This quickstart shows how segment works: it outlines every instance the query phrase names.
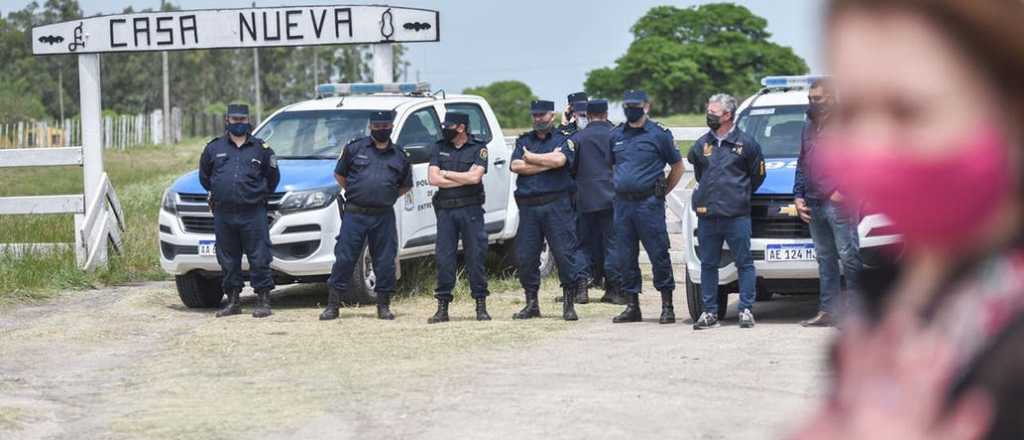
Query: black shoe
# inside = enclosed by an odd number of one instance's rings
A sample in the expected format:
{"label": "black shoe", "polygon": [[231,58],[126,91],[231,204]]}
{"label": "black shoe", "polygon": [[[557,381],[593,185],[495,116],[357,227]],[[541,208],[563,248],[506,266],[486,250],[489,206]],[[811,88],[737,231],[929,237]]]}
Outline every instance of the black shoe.
{"label": "black shoe", "polygon": [[240,292],[236,291],[227,293],[228,303],[216,313],[215,317],[223,317],[240,314],[241,313]]}
{"label": "black shoe", "polygon": [[270,291],[268,291],[256,292],[257,298],[256,306],[252,314],[253,318],[264,318],[272,315],[270,304]]}
{"label": "black shoe", "polygon": [[659,320],[659,324],[671,324],[676,322],[673,303],[673,291],[669,290],[661,292],[662,300],[662,312]]}
{"label": "black shoe", "polygon": [[476,319],[479,321],[490,321],[491,318],[487,311],[486,306],[486,297],[476,298]]}
{"label": "black shoe", "polygon": [[717,313],[713,313],[703,312],[696,322],[694,323],[693,328],[695,330],[702,330],[720,327],[720,324],[716,316]]}
{"label": "black shoe", "polygon": [[390,309],[390,297],[384,297],[378,294],[378,298],[377,313],[378,318],[382,320],[394,320],[395,316]]}
{"label": "black shoe", "polygon": [[319,317],[319,320],[333,320],[338,318],[339,316],[340,299],[341,295],[340,292],[330,286],[327,305]]}
{"label": "black shoe", "polygon": [[612,319],[613,323],[621,323],[642,322],[642,315],[639,303],[639,294],[630,294],[626,293],[627,299],[626,308],[617,316]]}
{"label": "black shoe", "polygon": [[575,297],[575,304],[589,304],[589,298],[588,285],[587,281],[582,281],[576,286]]}
{"label": "black shoe", "polygon": [[603,296],[601,297],[600,302],[613,304],[620,305],[626,305],[628,301],[621,291],[621,290],[617,285],[609,284],[606,288]]}
{"label": "black shoe", "polygon": [[579,319],[574,308],[574,302],[576,295],[574,295],[574,288],[565,288],[563,291],[563,319],[566,321],[575,321]]}
{"label": "black shoe", "polygon": [[432,317],[427,320],[428,324],[432,324],[444,322],[449,322],[449,317],[448,310],[450,301],[447,299],[438,299],[437,311]]}
{"label": "black shoe", "polygon": [[541,316],[537,297],[537,292],[525,292],[526,303],[523,309],[513,315],[513,319],[527,319],[536,318]]}

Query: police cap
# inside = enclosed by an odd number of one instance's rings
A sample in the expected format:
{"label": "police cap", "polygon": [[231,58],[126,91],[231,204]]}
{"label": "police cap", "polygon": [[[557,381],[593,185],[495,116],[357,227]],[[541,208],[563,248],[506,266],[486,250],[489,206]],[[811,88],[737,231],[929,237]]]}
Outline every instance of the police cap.
{"label": "police cap", "polygon": [[469,123],[469,115],[465,113],[457,112],[452,112],[450,111],[446,113],[443,125],[446,127],[454,127],[460,124],[465,125],[468,127]]}
{"label": "police cap", "polygon": [[603,99],[596,99],[588,102],[586,109],[587,113],[599,114],[608,112],[608,101]]}
{"label": "police cap", "polygon": [[536,100],[531,103],[530,109],[532,113],[545,113],[554,111],[554,102],[545,100]]}
{"label": "police cap", "polygon": [[648,102],[648,96],[644,91],[640,90],[629,90],[624,93],[623,103],[628,105],[629,104],[642,104]]}
{"label": "police cap", "polygon": [[567,103],[571,105],[581,101],[588,101],[588,95],[584,92],[574,92],[576,93],[569,94],[567,98]]}
{"label": "police cap", "polygon": [[249,117],[249,109],[248,105],[244,104],[229,104],[227,107],[227,116],[232,117]]}
{"label": "police cap", "polygon": [[370,123],[392,123],[395,115],[393,111],[375,111],[370,114]]}

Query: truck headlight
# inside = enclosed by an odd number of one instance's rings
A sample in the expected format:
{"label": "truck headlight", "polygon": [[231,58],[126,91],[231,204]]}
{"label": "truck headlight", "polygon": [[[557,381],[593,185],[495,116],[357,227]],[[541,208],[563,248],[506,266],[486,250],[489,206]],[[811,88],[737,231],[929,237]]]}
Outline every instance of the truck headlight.
{"label": "truck headlight", "polygon": [[162,209],[172,214],[176,214],[177,193],[174,192],[169,189],[165,191],[162,202]]}
{"label": "truck headlight", "polygon": [[282,213],[286,213],[324,208],[332,203],[338,195],[338,189],[329,187],[306,191],[290,192],[280,201],[279,209]]}

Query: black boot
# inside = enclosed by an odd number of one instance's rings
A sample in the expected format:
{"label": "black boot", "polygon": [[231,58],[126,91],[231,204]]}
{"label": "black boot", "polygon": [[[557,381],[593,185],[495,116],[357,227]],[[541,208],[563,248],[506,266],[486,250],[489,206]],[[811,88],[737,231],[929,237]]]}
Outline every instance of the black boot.
{"label": "black boot", "polygon": [[532,292],[528,291],[525,294],[526,303],[523,309],[513,315],[513,319],[526,319],[541,317],[538,301],[538,293],[535,291]]}
{"label": "black boot", "polygon": [[580,285],[585,286],[585,284],[578,284],[575,288],[571,287],[563,289],[563,319],[566,321],[575,321],[579,319],[574,309],[575,290],[579,288]]}
{"label": "black boot", "polygon": [[228,303],[216,313],[216,317],[222,317],[240,314],[241,313],[240,292],[236,291],[231,291],[227,292]]}
{"label": "black boot", "polygon": [[627,302],[626,307],[622,313],[613,318],[613,323],[623,323],[638,322],[642,321],[642,316],[639,301],[639,294],[630,294],[626,293],[624,294],[627,298]]}
{"label": "black boot", "polygon": [[620,287],[617,285],[612,283],[608,283],[605,288],[605,292],[600,301],[603,303],[609,303],[619,305],[626,305],[628,301],[622,292]]}
{"label": "black boot", "polygon": [[378,293],[377,315],[379,319],[384,320],[394,320],[395,316],[390,309],[390,296],[385,296]]}
{"label": "black boot", "polygon": [[666,290],[661,292],[662,302],[662,312],[659,321],[660,324],[671,324],[676,322],[673,303],[673,290]]}
{"label": "black boot", "polygon": [[480,298],[476,298],[476,319],[479,321],[490,321],[491,318],[487,311],[486,306],[486,297],[482,297]]}
{"label": "black boot", "polygon": [[319,320],[333,320],[339,318],[339,312],[341,292],[329,286],[329,292],[327,305],[319,317]]}
{"label": "black boot", "polygon": [[256,292],[257,296],[256,306],[252,314],[253,318],[264,318],[272,315],[270,303],[270,291],[268,290]]}
{"label": "black boot", "polygon": [[589,283],[585,280],[578,283],[575,294],[575,304],[589,304],[589,291],[588,293]]}
{"label": "black boot", "polygon": [[449,322],[449,316],[448,311],[450,300],[446,299],[438,298],[437,303],[437,311],[432,317],[427,320],[428,324],[432,324],[444,322]]}

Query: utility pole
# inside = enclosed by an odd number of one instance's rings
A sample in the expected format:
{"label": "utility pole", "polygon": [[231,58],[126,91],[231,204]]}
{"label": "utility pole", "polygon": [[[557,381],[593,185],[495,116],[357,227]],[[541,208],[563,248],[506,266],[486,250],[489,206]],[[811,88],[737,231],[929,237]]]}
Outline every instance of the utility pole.
{"label": "utility pole", "polygon": [[[258,124],[262,121],[262,108],[261,95],[260,78],[259,55],[258,48],[253,48],[254,70],[255,105],[256,119],[254,126]],[[256,3],[252,2],[252,7],[256,8]]]}
{"label": "utility pole", "polygon": [[[164,144],[168,145],[172,143],[171,134],[171,121],[169,97],[169,68],[168,55],[167,51],[161,51],[162,65],[162,115],[162,139]],[[165,10],[165,1],[161,0],[161,11]]]}

